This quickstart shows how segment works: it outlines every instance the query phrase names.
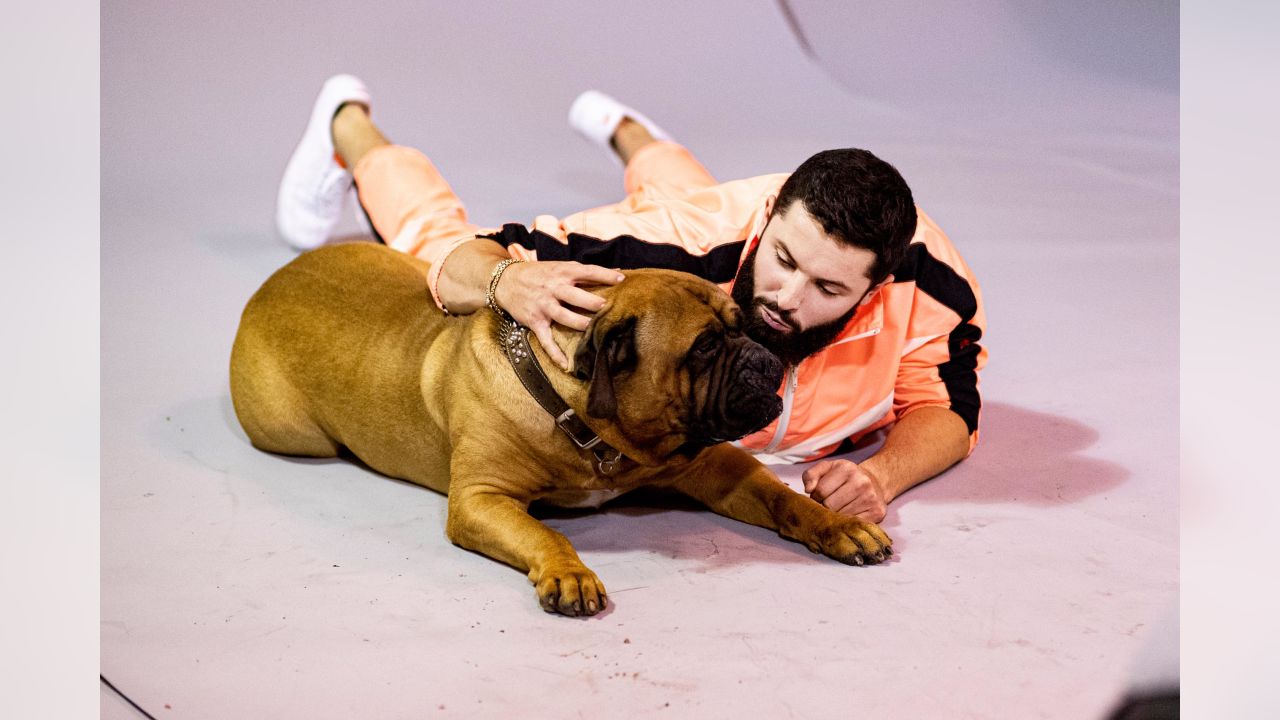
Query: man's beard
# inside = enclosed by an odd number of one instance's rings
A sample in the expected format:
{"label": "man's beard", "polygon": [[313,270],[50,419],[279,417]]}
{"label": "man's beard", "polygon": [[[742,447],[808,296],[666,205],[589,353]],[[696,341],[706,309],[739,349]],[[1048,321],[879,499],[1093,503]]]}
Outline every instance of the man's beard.
{"label": "man's beard", "polygon": [[[745,320],[743,329],[746,335],[774,354],[787,365],[798,365],[801,361],[825,347],[837,337],[857,311],[859,304],[855,305],[841,317],[829,322],[803,330],[797,329],[791,312],[780,310],[776,304],[754,296],[754,265],[759,244],[749,252],[740,267],[730,295],[743,311]],[[791,332],[781,332],[768,325],[761,315],[760,306],[767,308],[792,328]]]}

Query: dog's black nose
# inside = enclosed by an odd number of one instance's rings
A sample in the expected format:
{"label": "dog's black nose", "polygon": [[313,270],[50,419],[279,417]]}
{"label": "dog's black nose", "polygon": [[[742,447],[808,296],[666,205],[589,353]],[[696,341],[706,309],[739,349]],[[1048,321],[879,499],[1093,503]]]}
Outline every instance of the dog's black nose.
{"label": "dog's black nose", "polygon": [[782,412],[782,399],[776,394],[784,373],[784,366],[778,358],[753,341],[744,339],[745,346],[741,348],[734,363],[731,382],[724,406],[724,415],[722,419],[725,430],[734,440],[766,426]]}
{"label": "dog's black nose", "polygon": [[757,375],[766,386],[775,389],[781,384],[785,370],[782,361],[763,347],[756,343],[749,341],[750,345],[742,352],[742,371],[746,374]]}

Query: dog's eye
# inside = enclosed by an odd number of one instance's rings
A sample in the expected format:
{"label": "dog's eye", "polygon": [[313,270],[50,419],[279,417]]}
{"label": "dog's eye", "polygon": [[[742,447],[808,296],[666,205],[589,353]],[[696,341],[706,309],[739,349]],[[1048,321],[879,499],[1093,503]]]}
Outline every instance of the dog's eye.
{"label": "dog's eye", "polygon": [[692,352],[699,357],[707,357],[714,354],[718,350],[720,343],[719,338],[714,335],[707,335],[700,339],[695,345]]}

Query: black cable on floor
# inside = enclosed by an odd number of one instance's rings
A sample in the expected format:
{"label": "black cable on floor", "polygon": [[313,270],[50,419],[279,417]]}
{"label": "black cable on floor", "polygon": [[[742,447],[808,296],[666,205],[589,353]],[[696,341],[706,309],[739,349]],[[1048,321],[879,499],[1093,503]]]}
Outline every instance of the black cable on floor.
{"label": "black cable on floor", "polygon": [[140,707],[134,701],[124,694],[102,675],[100,673],[100,678],[101,682],[126,701],[149,720],[156,720],[155,718]]}

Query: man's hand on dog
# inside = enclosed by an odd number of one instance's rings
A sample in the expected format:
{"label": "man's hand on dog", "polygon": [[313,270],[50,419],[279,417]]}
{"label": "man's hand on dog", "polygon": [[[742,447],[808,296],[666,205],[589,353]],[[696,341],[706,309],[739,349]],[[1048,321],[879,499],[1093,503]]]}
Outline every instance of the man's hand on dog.
{"label": "man's hand on dog", "polygon": [[889,498],[883,485],[875,476],[858,464],[847,460],[823,460],[809,468],[802,474],[803,487],[813,500],[840,514],[859,518],[872,523],[879,523],[884,519]]}
{"label": "man's hand on dog", "polygon": [[556,364],[566,371],[573,369],[563,350],[554,343],[551,324],[558,323],[573,330],[583,331],[588,327],[592,315],[604,306],[605,300],[578,285],[613,285],[622,281],[623,275],[616,270],[570,261],[521,262],[506,269],[495,291],[495,301],[520,324],[532,330],[542,347]]}

